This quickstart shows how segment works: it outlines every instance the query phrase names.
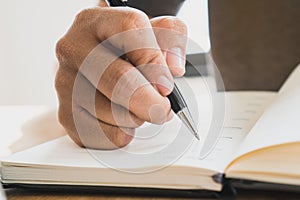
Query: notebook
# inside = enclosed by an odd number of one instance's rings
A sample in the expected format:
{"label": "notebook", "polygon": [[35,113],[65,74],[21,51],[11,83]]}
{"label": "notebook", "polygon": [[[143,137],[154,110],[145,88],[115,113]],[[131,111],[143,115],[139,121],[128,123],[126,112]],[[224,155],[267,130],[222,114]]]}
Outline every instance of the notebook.
{"label": "notebook", "polygon": [[[108,151],[93,150],[81,148],[74,144],[68,136],[62,137],[12,155],[1,160],[1,177],[3,185],[62,186],[97,186],[131,188],[165,189],[172,190],[221,191],[225,184],[242,185],[241,183],[265,183],[271,185],[277,185],[300,189],[300,86],[300,66],[298,66],[283,85],[279,92],[259,92],[255,91],[239,92],[225,92],[225,120],[219,137],[213,150],[205,157],[199,157],[202,143],[192,139],[190,143],[179,156],[171,157],[178,152],[172,142],[178,137],[187,138],[192,136],[188,131],[182,127],[179,119],[175,118],[162,127],[155,127],[149,126],[138,129],[136,135],[143,136],[160,129],[159,134],[153,134],[149,140],[135,139],[127,146],[118,150]],[[199,119],[203,126],[199,126],[202,133],[210,125],[204,121],[211,117],[211,107],[203,104]],[[199,97],[203,102],[205,101],[205,97]]]}

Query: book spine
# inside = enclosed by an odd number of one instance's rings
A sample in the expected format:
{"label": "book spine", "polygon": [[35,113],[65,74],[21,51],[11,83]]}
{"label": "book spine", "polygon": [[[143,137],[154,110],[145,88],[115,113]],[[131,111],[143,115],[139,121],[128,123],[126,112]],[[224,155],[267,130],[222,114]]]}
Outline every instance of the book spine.
{"label": "book spine", "polygon": [[219,173],[214,175],[213,174],[212,178],[215,182],[222,185],[222,192],[221,190],[220,195],[222,198],[227,197],[225,198],[230,198],[234,197],[237,193],[236,189],[233,187],[232,186],[231,182],[230,180],[225,178],[225,174]]}

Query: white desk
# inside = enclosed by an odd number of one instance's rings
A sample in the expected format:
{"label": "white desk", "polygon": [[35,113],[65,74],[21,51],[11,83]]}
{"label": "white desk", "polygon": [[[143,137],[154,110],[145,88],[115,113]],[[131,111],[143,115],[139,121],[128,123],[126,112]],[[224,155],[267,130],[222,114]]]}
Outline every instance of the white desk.
{"label": "white desk", "polygon": [[9,155],[10,154],[49,140],[56,138],[65,134],[63,128],[59,124],[56,117],[56,110],[45,106],[0,106],[0,119],[1,123],[0,128],[0,157]]}

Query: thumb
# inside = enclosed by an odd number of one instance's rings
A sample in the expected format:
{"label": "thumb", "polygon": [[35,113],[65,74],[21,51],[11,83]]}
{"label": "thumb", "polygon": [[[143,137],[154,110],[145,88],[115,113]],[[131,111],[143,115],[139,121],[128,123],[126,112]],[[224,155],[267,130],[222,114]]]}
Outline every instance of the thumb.
{"label": "thumb", "polygon": [[175,17],[168,16],[166,17],[158,17],[151,19],[151,24],[153,28],[157,41],[166,59],[166,61],[173,76],[177,77],[182,76],[185,72],[185,56],[186,52],[187,34],[187,27],[184,22]]}

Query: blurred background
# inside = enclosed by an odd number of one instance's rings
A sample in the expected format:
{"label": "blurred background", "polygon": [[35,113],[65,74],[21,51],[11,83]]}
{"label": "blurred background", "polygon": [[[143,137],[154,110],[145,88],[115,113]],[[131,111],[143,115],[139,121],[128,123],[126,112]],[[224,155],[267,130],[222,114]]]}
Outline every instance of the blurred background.
{"label": "blurred background", "polygon": [[[57,65],[55,54],[55,46],[56,42],[67,30],[71,24],[76,14],[83,9],[97,5],[98,0],[51,0],[47,1],[35,0],[4,0],[0,2],[0,22],[2,26],[0,34],[0,105],[48,105],[55,106],[57,103],[54,85],[55,70]],[[185,21],[189,27],[189,36],[203,48],[203,52],[208,52],[210,49],[209,40],[207,0],[189,0],[184,4],[178,16]]]}

